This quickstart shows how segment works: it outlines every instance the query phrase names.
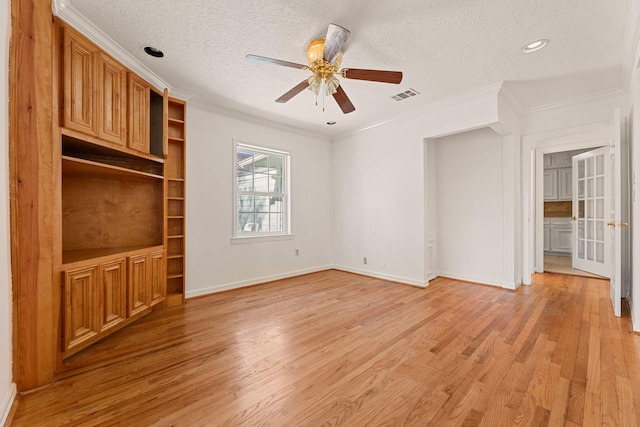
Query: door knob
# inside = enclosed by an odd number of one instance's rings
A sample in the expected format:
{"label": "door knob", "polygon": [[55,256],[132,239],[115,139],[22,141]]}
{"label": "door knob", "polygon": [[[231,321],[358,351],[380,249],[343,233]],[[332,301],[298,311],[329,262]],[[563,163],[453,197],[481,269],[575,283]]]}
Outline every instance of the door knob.
{"label": "door knob", "polygon": [[574,221],[577,219],[576,216],[573,216],[571,219]]}
{"label": "door knob", "polygon": [[627,222],[621,222],[620,225],[621,227],[625,227],[629,225]]}
{"label": "door knob", "polygon": [[610,221],[612,222],[608,222],[607,225],[607,226],[611,227],[615,227],[616,224],[615,221]]}

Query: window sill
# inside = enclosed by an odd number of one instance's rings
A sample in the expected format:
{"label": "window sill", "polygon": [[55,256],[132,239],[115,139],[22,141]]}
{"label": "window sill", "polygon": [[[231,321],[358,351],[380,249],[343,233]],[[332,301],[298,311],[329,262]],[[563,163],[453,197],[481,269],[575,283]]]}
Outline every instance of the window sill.
{"label": "window sill", "polygon": [[281,235],[269,235],[259,236],[235,237],[231,238],[231,243],[235,245],[236,244],[257,243],[264,242],[268,242],[289,240],[293,240],[295,236],[294,234],[283,234]]}

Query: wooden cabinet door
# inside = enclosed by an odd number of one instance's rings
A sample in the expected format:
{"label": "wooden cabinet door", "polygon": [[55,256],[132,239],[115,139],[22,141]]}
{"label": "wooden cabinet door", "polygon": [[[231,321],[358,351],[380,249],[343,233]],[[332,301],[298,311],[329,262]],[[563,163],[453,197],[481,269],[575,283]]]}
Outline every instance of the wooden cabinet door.
{"label": "wooden cabinet door", "polygon": [[149,128],[150,124],[149,120],[150,100],[150,87],[144,80],[129,72],[129,103],[128,144],[129,148],[148,154],[150,151]]}
{"label": "wooden cabinet door", "polygon": [[101,52],[98,57],[98,113],[98,137],[124,146],[126,143],[126,110],[127,106],[126,85],[127,71],[122,65],[105,54]]}
{"label": "wooden cabinet door", "polygon": [[64,127],[97,136],[97,129],[95,117],[96,105],[94,84],[96,79],[96,66],[97,48],[91,44],[82,37],[69,29],[65,29],[64,36]]}
{"label": "wooden cabinet door", "polygon": [[65,351],[78,347],[100,333],[100,322],[98,310],[99,304],[99,294],[97,266],[91,266],[63,272],[64,288],[64,347]]}
{"label": "wooden cabinet door", "polygon": [[166,279],[165,256],[164,250],[150,253],[151,273],[151,304],[152,306],[165,300],[166,296]]}
{"label": "wooden cabinet door", "polygon": [[121,259],[100,265],[100,287],[101,297],[100,301],[101,331],[105,331],[117,325],[126,319],[127,314],[126,307],[127,300],[126,299],[126,264],[124,259]]}
{"label": "wooden cabinet door", "polygon": [[148,267],[147,254],[129,257],[128,268],[128,308],[127,313],[129,318],[133,316],[146,311],[150,308],[150,285]]}

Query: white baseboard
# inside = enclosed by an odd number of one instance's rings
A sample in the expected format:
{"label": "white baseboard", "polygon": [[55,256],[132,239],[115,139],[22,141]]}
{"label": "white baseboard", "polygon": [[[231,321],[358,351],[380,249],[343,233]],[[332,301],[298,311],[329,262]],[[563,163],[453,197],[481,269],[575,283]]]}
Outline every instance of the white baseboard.
{"label": "white baseboard", "polygon": [[4,426],[6,422],[12,407],[14,401],[16,396],[16,387],[15,383],[11,383],[4,397],[0,402],[0,426]]}
{"label": "white baseboard", "polygon": [[299,270],[273,275],[250,279],[234,282],[216,285],[211,287],[201,288],[186,292],[186,298],[196,297],[229,290],[255,285],[268,282],[297,276],[332,269],[334,266],[328,265],[326,266],[314,267],[312,268]]}
{"label": "white baseboard", "polygon": [[334,265],[332,268],[339,270],[353,273],[377,278],[391,281],[409,285],[424,288],[428,285],[428,281],[423,281],[404,277],[391,275],[382,273],[359,269],[343,266],[338,265]]}
{"label": "white baseboard", "polygon": [[480,277],[460,275],[460,274],[444,271],[439,271],[437,275],[440,276],[452,279],[481,284],[485,285],[489,285],[503,288],[503,283],[489,279]]}

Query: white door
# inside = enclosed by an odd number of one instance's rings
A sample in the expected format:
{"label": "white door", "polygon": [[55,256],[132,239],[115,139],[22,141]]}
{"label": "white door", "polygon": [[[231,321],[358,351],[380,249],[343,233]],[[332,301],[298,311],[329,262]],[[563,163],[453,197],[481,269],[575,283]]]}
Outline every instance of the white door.
{"label": "white door", "polygon": [[610,255],[612,246],[612,234],[606,229],[611,206],[612,172],[610,158],[610,147],[606,146],[573,157],[573,199],[572,204],[573,218],[573,240],[572,263],[574,268],[610,278],[612,267]]}
{"label": "white door", "polygon": [[629,262],[622,262],[629,257],[629,239],[622,240],[623,234],[628,235],[627,223],[628,219],[628,185],[624,185],[628,178],[628,166],[626,153],[627,141],[621,138],[621,119],[619,110],[615,110],[611,130],[611,140],[610,145],[573,157],[573,198],[574,240],[573,267],[610,278],[610,298],[615,316],[621,316],[622,281],[629,278]]}
{"label": "white door", "polygon": [[623,281],[630,282],[630,245],[628,224],[629,218],[629,166],[628,161],[629,157],[628,140],[622,132],[622,124],[620,112],[617,108],[614,113],[611,135],[613,150],[611,161],[614,175],[612,204],[609,225],[614,244],[611,249],[612,265],[610,288],[610,296],[615,316],[621,316],[621,305]]}

